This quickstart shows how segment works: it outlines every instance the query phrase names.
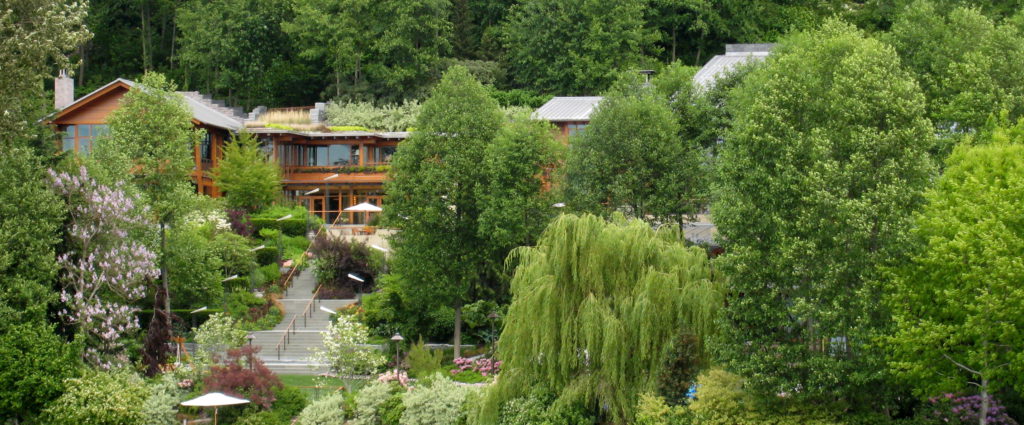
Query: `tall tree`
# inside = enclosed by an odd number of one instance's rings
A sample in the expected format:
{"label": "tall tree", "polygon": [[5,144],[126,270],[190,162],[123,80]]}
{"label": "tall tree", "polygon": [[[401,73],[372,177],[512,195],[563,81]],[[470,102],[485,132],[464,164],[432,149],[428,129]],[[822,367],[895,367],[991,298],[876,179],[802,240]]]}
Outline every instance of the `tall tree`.
{"label": "tall tree", "polygon": [[1016,124],[1016,136],[1006,141],[978,140],[981,146],[959,145],[947,161],[947,168],[935,187],[927,193],[928,204],[917,218],[913,234],[916,247],[910,261],[893,269],[885,299],[892,308],[896,332],[885,340],[891,351],[891,366],[915,387],[921,397],[925,397],[944,392],[959,392],[972,383],[982,399],[978,423],[986,424],[992,393],[1003,388],[1024,389],[1024,362],[1019,354],[1024,350],[1024,315],[1019,307],[1024,301],[1020,283],[1024,277],[1024,267],[1018,262],[1024,249],[1024,227],[1019,212],[1024,206],[1024,124],[1024,119]]}
{"label": "tall tree", "polygon": [[251,213],[269,205],[279,197],[282,189],[281,184],[282,173],[280,167],[259,146],[254,136],[246,131],[232,137],[231,142],[225,145],[223,157],[212,171],[215,184],[224,194],[229,208],[241,209]]}
{"label": "tall tree", "polygon": [[795,34],[784,41],[762,67],[752,71],[733,93],[734,128],[728,133],[717,164],[720,182],[714,193],[712,214],[727,253],[719,259],[732,296],[725,311],[723,333],[718,349],[721,361],[731,370],[746,377],[754,392],[774,400],[780,391],[792,395],[791,399],[824,402],[854,401],[869,388],[877,388],[884,377],[880,356],[870,346],[872,334],[885,324],[878,289],[868,283],[878,278],[877,266],[903,258],[911,213],[923,203],[922,193],[934,172],[927,152],[933,145],[933,130],[925,116],[925,99],[911,75],[903,70],[893,49],[838,21],[829,21],[817,30]]}
{"label": "tall tree", "polygon": [[364,0],[310,0],[296,3],[294,19],[283,25],[284,30],[294,35],[302,46],[300,50],[303,56],[325,61],[332,68],[334,97],[355,100],[366,98],[392,101],[417,97],[424,93],[430,82],[436,81],[441,59],[450,49],[448,38],[451,28],[448,18],[450,4],[448,0],[387,0],[375,2]]}
{"label": "tall tree", "polygon": [[[1001,110],[1008,110],[1012,119],[1024,115],[1024,72],[1024,37],[1020,29],[1008,24],[998,24],[977,9],[957,8],[945,14],[930,1],[919,0],[904,9],[884,39],[893,45],[908,68],[916,74],[928,101],[928,115],[937,127],[940,134],[956,136],[976,130],[983,126],[989,116]],[[946,154],[958,137],[953,137],[944,149]]]}
{"label": "tall tree", "polygon": [[[607,214],[622,209],[635,218],[682,223],[692,219],[706,204],[706,170],[703,152],[698,140],[691,138],[681,139],[680,124],[669,105],[669,99],[652,86],[646,85],[633,75],[627,75],[602,101],[582,135],[575,137],[566,160],[564,188],[569,206],[577,210]],[[692,90],[685,86],[684,97]]]}
{"label": "tall tree", "polygon": [[590,0],[571,2],[555,0],[525,0],[511,7],[502,32],[502,40],[506,51],[504,59],[511,84],[518,88],[528,88],[547,93],[582,95],[598,93],[609,87],[616,77],[618,71],[639,65],[647,61],[645,55],[652,52],[657,35],[654,31],[645,27],[644,12],[647,0],[600,1]]}
{"label": "tall tree", "polygon": [[670,341],[685,330],[700,339],[709,333],[724,296],[712,279],[705,251],[683,244],[678,228],[668,226],[657,232],[640,220],[625,221],[620,215],[610,223],[596,216],[562,215],[550,224],[534,247],[519,247],[509,259],[519,263],[511,283],[513,298],[498,345],[498,355],[503,362],[501,378],[486,391],[478,423],[497,423],[497,414],[503,402],[529,394],[533,387],[543,386],[559,394],[554,406],[581,404],[617,424],[630,423],[640,393],[656,390],[657,377],[664,364]]}
{"label": "tall tree", "polygon": [[51,105],[45,97],[42,80],[52,77],[55,70],[70,68],[69,53],[92,35],[83,24],[86,12],[85,3],[64,0],[0,0],[0,63],[4,64],[3,72],[0,72],[0,95],[4,100],[3,111],[0,115],[0,148],[8,149],[31,141],[44,139],[41,134],[49,129],[36,124],[38,120],[51,110]]}
{"label": "tall tree", "polygon": [[455,347],[458,356],[461,342],[461,305],[486,294],[486,288],[495,284],[488,261],[486,241],[480,236],[478,222],[482,208],[478,192],[487,179],[487,172],[482,165],[487,147],[502,125],[502,114],[497,103],[464,67],[452,67],[423,106],[417,122],[417,131],[401,144],[394,158],[385,189],[388,196],[384,210],[387,220],[400,228],[391,241],[394,251],[392,272],[401,275],[411,294],[417,298],[437,300],[440,304],[452,306],[456,310]]}
{"label": "tall tree", "polygon": [[[110,135],[97,141],[93,154],[96,162],[112,176],[127,176],[128,182],[138,190],[160,228],[160,241],[159,258],[161,283],[155,292],[154,318],[150,326],[166,326],[165,332],[169,332],[171,319],[170,315],[169,280],[167,265],[167,227],[181,216],[193,191],[188,179],[195,164],[191,154],[201,134],[191,125],[192,114],[181,95],[174,92],[176,86],[160,73],[147,73],[135,87],[125,94],[119,107],[109,114]],[[147,352],[152,373],[164,354]],[[170,335],[157,336],[150,328],[149,339],[166,338]],[[150,345],[162,348],[164,340]]]}

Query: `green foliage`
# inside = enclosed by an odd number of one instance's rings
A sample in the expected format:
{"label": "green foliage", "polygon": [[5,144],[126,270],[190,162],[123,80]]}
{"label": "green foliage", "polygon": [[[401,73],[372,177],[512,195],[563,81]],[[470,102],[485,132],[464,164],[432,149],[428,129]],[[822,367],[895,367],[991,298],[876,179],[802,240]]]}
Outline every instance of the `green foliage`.
{"label": "green foliage", "polygon": [[457,382],[471,384],[482,383],[490,380],[486,377],[485,377],[479,372],[471,370],[461,371],[451,376],[452,380]]}
{"label": "green foliage", "polygon": [[[356,407],[354,417],[350,424],[355,425],[382,425],[381,417],[384,412],[385,405],[398,391],[397,385],[378,381],[373,381],[361,389],[358,393],[355,398]],[[400,398],[398,405],[401,406]]]}
{"label": "green foliage", "polygon": [[55,334],[52,325],[32,322],[20,323],[5,322],[0,327],[0,417],[11,419],[27,419],[40,411],[42,407],[62,394],[65,385],[64,380],[76,376],[82,366],[80,354],[81,347],[77,344],[70,344]]}
{"label": "green foliage", "polygon": [[233,424],[242,425],[281,425],[289,422],[282,421],[280,417],[275,412],[269,411],[250,410],[250,411],[239,418]]}
{"label": "green foliage", "polygon": [[639,0],[604,2],[593,0],[574,2],[563,2],[556,0],[526,0],[512,6],[501,32],[501,39],[506,52],[505,65],[513,87],[535,90],[539,92],[577,95],[594,94],[610,86],[619,70],[632,69],[646,62],[645,54],[657,35],[645,25],[644,13],[646,2]]}
{"label": "green foliage", "polygon": [[280,309],[272,304],[267,298],[257,296],[248,290],[238,289],[226,295],[227,312],[230,316],[240,321],[239,326],[243,329],[249,331],[270,329],[277,325],[282,319],[282,313]]}
{"label": "green foliage", "polygon": [[1024,67],[1024,36],[1019,29],[1007,23],[1001,24],[986,16],[977,7],[942,8],[932,1],[918,0],[906,6],[896,18],[890,32],[883,36],[886,41],[893,45],[907,67],[916,74],[928,101],[928,115],[942,134],[968,132],[982,127],[990,115],[1001,110],[1009,110],[1012,120],[1024,114],[1024,75],[1018,71]]}
{"label": "green foliage", "polygon": [[227,276],[236,275],[244,275],[249,273],[255,265],[256,253],[252,252],[248,239],[235,233],[226,232],[218,232],[213,238],[211,242],[211,253],[221,259],[223,275]]}
{"label": "green foliage", "polygon": [[[336,98],[348,100],[372,99],[396,101],[418,97],[435,77],[442,58],[449,50],[448,35],[451,27],[447,19],[450,2],[437,0],[390,0],[371,2],[364,0],[308,0],[294,4],[294,17],[283,25],[283,29],[297,40],[296,47],[303,58],[323,61],[330,70],[331,86],[328,91]],[[363,125],[359,123],[336,122],[343,125]]]}
{"label": "green foliage", "polygon": [[458,385],[439,374],[431,380],[428,384],[416,386],[403,397],[404,412],[401,418],[401,425],[455,425],[464,424],[467,418],[466,406],[468,397],[478,389]]}
{"label": "green foliage", "polygon": [[402,421],[405,409],[405,406],[403,402],[403,396],[400,392],[392,395],[384,403],[380,405],[379,411],[380,421],[380,425],[403,425]]}
{"label": "green foliage", "polygon": [[52,136],[46,136],[50,129],[39,123],[39,119],[52,110],[53,104],[40,82],[52,78],[55,70],[75,68],[70,56],[82,44],[93,36],[85,26],[88,4],[61,0],[5,0],[0,5],[0,9],[4,10],[4,17],[0,22],[0,34],[4,35],[4,44],[0,49],[0,63],[5,64],[0,80],[0,95],[4,100],[4,113],[0,115],[0,148],[5,156],[16,147],[28,147],[31,142],[37,143],[38,153],[49,153],[53,152]]}
{"label": "green foliage", "polygon": [[407,100],[399,104],[388,104],[377,106],[369,102],[330,102],[326,108],[327,122],[331,124],[331,131],[373,131],[371,129],[382,131],[404,131],[415,124],[422,104],[414,100]]}
{"label": "green foliage", "polygon": [[384,210],[385,220],[402,228],[390,241],[393,252],[391,269],[403,278],[396,281],[407,286],[402,290],[427,309],[440,305],[459,306],[469,301],[471,294],[486,294],[488,289],[497,286],[492,272],[498,267],[491,255],[495,250],[478,231],[482,207],[478,194],[487,180],[487,170],[482,166],[487,147],[500,128],[502,120],[497,102],[488,96],[482,86],[462,66],[449,69],[422,108],[415,132],[405,141],[394,157],[385,187],[390,205]]}
{"label": "green foliage", "polygon": [[176,417],[178,404],[182,401],[183,392],[177,385],[177,378],[172,374],[160,375],[159,379],[149,385],[149,390],[150,394],[141,408],[142,414],[145,419],[141,424],[148,425],[174,425],[178,422]]}
{"label": "green foliage", "polygon": [[185,226],[170,230],[165,254],[166,264],[169,274],[171,291],[175,295],[174,305],[195,308],[220,301],[224,296],[223,278],[221,273],[222,263],[221,258],[215,255],[214,246],[198,228]]}
{"label": "green foliage", "polygon": [[947,170],[927,196],[928,204],[916,219],[913,255],[909,261],[890,270],[891,279],[886,292],[886,302],[892,308],[896,331],[884,341],[891,353],[890,366],[911,384],[921,397],[962,390],[972,381],[989,394],[1005,387],[1024,392],[1024,363],[1018,353],[1024,350],[1024,316],[1016,306],[1024,301],[1019,284],[1024,270],[1017,261],[1024,246],[1024,227],[1017,212],[1024,206],[1024,137],[1017,135],[1010,143],[979,140],[978,146],[959,145],[947,161]]}
{"label": "green foliage", "polygon": [[111,372],[89,371],[81,377],[68,379],[65,383],[66,391],[43,411],[42,416],[47,418],[47,424],[60,425],[94,424],[99,425],[117,425],[142,423],[144,419],[142,408],[149,394],[144,382],[138,375],[126,370]]}
{"label": "green foliage", "polygon": [[268,206],[280,196],[282,188],[281,184],[282,172],[279,166],[261,148],[256,138],[250,133],[242,132],[237,135],[233,135],[231,141],[225,144],[222,157],[215,168],[211,170],[215,185],[224,193],[228,208],[241,209],[251,213]]}
{"label": "green foliage", "polygon": [[298,418],[297,425],[344,425],[346,422],[345,411],[346,393],[338,392],[321,398],[311,403],[303,409]]}
{"label": "green foliage", "polygon": [[502,425],[590,425],[598,423],[591,413],[578,404],[563,406],[551,406],[554,396],[542,388],[534,388],[529,395],[515,398],[502,404],[500,417],[497,424]]}
{"label": "green foliage", "polygon": [[688,415],[692,415],[693,423],[713,425],[798,425],[802,424],[815,425],[834,425],[838,423],[822,413],[814,412],[814,408],[809,408],[797,405],[786,409],[778,407],[767,409],[760,405],[757,397],[746,390],[744,378],[717,368],[701,374],[697,382],[698,388],[697,399],[687,406]]}
{"label": "green foliage", "polygon": [[[602,101],[584,132],[572,140],[573,147],[566,158],[564,186],[567,203],[574,210],[607,215],[615,211],[624,211],[633,217],[644,219],[651,215],[655,221],[681,223],[692,220],[706,205],[708,183],[706,179],[705,154],[699,141],[691,138],[679,139],[682,131],[667,97],[655,90],[654,86],[646,86],[636,76],[626,75]],[[669,95],[687,98],[686,94],[674,91]],[[683,75],[693,75],[691,70]]]}
{"label": "green foliage", "polygon": [[284,386],[275,390],[275,399],[273,403],[271,412],[278,418],[278,423],[291,423],[292,419],[300,414],[309,403],[303,391],[297,388],[289,386]]}
{"label": "green foliage", "polygon": [[784,40],[762,66],[749,73],[730,99],[734,121],[717,161],[720,180],[711,209],[726,253],[717,260],[733,297],[729,301],[716,351],[725,368],[747,377],[752,393],[767,400],[782,391],[801,401],[841,402],[878,408],[879,388],[887,388],[881,354],[870,344],[875,332],[884,332],[885,318],[877,288],[868,284],[879,277],[875,267],[902,259],[912,212],[922,204],[922,193],[934,172],[927,152],[933,145],[934,133],[924,114],[925,100],[913,78],[903,70],[893,49],[840,22],[830,21],[817,30],[796,34]]}
{"label": "green foliage", "polygon": [[[276,205],[265,208],[250,216],[253,227],[254,234],[261,234],[261,230],[266,229],[273,230],[275,229],[283,231],[285,235],[292,236],[305,236],[307,228],[307,218],[308,212],[304,207],[300,206],[289,207],[285,206]],[[308,225],[314,229],[323,223],[323,220],[316,216],[310,216]],[[291,218],[279,221],[277,220],[290,214]]]}
{"label": "green foliage", "polygon": [[410,347],[405,361],[408,365],[409,373],[412,378],[426,378],[441,370],[441,365],[444,355],[443,351],[437,350],[432,350],[424,347],[423,340],[421,336],[417,343]]}
{"label": "green foliage", "polygon": [[0,239],[0,323],[40,323],[45,320],[47,307],[56,297],[50,287],[57,271],[55,247],[60,240],[58,231],[66,208],[59,198],[49,190],[41,161],[28,150],[21,148],[5,149],[0,158]]}
{"label": "green foliage", "polygon": [[357,322],[345,315],[337,315],[334,322],[330,324],[326,332],[323,332],[323,346],[313,348],[311,358],[320,363],[328,365],[333,372],[340,376],[358,375],[377,372],[375,371],[387,361],[376,348],[366,346],[369,335],[367,327],[361,323]]}
{"label": "green foliage", "polygon": [[505,401],[528,394],[531,388],[542,385],[552,389],[558,396],[555,406],[603,406],[600,414],[616,422],[632,421],[638,395],[654,389],[671,339],[684,329],[702,338],[710,333],[716,312],[723,302],[723,294],[712,280],[706,254],[700,248],[688,248],[681,240],[678,229],[667,226],[657,232],[640,220],[627,221],[618,215],[611,223],[594,216],[561,215],[548,226],[535,247],[518,247],[508,261],[518,264],[511,283],[513,298],[498,345],[498,356],[503,364],[500,378],[486,393],[479,419],[480,423],[496,423],[499,408]]}
{"label": "green foliage", "polygon": [[247,332],[239,328],[238,320],[224,313],[217,313],[209,317],[195,332],[194,341],[198,345],[196,355],[208,361],[215,354],[222,354],[228,350],[241,347],[246,341]]}
{"label": "green foliage", "polygon": [[639,425],[681,425],[690,423],[691,419],[686,408],[681,406],[669,406],[664,399],[658,396],[646,393],[640,395],[636,410],[636,416],[634,424]]}
{"label": "green foliage", "polygon": [[275,265],[280,253],[276,247],[263,244],[266,246],[256,252],[256,262],[261,265],[260,271],[265,271],[262,267],[267,267],[271,265]]}

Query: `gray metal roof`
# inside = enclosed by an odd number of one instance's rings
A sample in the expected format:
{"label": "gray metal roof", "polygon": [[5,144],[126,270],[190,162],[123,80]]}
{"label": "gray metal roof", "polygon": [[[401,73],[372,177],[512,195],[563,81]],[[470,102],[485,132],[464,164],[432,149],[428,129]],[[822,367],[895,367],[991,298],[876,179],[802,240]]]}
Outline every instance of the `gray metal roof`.
{"label": "gray metal roof", "polygon": [[588,96],[586,97],[555,97],[535,111],[531,116],[532,119],[540,119],[555,122],[578,121],[589,121],[591,114],[597,105],[603,98],[599,96]]}
{"label": "gray metal roof", "polygon": [[726,73],[740,65],[749,61],[763,61],[769,54],[775,44],[728,44],[724,55],[716,55],[703,66],[693,77],[694,84],[701,88],[707,88],[713,86],[715,81],[721,74]]}

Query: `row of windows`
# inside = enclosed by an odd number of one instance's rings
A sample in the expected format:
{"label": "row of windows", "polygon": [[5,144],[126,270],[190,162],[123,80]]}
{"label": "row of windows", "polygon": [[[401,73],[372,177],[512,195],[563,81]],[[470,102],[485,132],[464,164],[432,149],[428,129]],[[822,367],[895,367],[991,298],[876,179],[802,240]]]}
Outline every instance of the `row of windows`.
{"label": "row of windows", "polygon": [[587,126],[587,124],[568,124],[567,126],[568,132],[568,136],[573,136],[583,131]]}
{"label": "row of windows", "polygon": [[[282,167],[327,167],[336,166],[359,165],[361,152],[360,145],[352,145],[340,144],[323,146],[307,145],[283,145],[279,147],[278,154],[279,162]],[[377,164],[384,164],[389,163],[396,150],[396,146],[367,146],[367,160]]]}
{"label": "row of windows", "polygon": [[65,151],[75,151],[83,155],[87,155],[91,151],[93,143],[96,137],[109,134],[109,127],[103,124],[87,125],[70,125],[66,127],[62,139],[62,149]]}

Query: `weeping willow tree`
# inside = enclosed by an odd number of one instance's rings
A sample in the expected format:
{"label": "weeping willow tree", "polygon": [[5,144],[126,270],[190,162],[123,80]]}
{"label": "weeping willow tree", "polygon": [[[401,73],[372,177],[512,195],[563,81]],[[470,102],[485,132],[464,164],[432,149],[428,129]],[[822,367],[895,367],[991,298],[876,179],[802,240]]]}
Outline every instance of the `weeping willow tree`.
{"label": "weeping willow tree", "polygon": [[559,394],[553,408],[582,404],[594,409],[597,415],[617,423],[631,422],[638,395],[653,390],[672,341],[682,332],[692,333],[698,341],[711,331],[714,314],[723,301],[723,294],[713,280],[704,250],[686,246],[677,228],[666,228],[656,231],[643,222],[616,216],[609,222],[592,215],[561,215],[547,227],[536,246],[518,248],[506,261],[517,265],[511,284],[513,299],[498,345],[503,371],[497,382],[486,392],[477,422],[495,424],[503,402],[528,394],[532,388],[542,385]]}

